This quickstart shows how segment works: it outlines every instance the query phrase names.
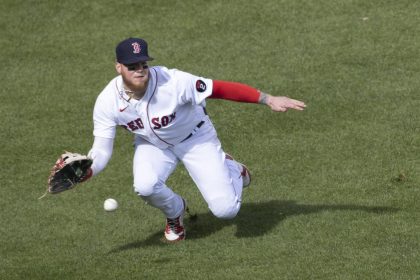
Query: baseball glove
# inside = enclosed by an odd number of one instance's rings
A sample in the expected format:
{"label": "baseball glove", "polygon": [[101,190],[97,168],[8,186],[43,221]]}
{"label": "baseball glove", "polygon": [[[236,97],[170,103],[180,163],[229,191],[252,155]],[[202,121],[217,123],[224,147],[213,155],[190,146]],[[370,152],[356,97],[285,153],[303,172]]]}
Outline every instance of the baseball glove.
{"label": "baseball glove", "polygon": [[48,192],[52,194],[56,194],[73,188],[77,184],[82,182],[86,180],[92,176],[92,172],[91,167],[93,160],[87,156],[76,153],[65,152],[65,153],[61,155],[54,165],[48,178]]}

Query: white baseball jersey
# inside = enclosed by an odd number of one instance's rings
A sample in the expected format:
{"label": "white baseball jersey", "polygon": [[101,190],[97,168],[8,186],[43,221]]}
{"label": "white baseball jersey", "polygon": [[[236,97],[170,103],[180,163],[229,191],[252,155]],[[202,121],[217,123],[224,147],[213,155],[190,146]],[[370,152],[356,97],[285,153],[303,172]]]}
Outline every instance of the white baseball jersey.
{"label": "white baseball jersey", "polygon": [[187,137],[201,121],[205,119],[205,98],[211,95],[213,84],[212,80],[200,77],[175,69],[169,69],[165,67],[158,66],[149,68],[149,83],[145,94],[141,100],[132,99],[124,92],[122,76],[118,76],[113,79],[100,94],[96,100],[93,117],[94,121],[94,136],[114,139],[116,131],[116,126],[122,126],[147,141],[162,149],[178,144]]}

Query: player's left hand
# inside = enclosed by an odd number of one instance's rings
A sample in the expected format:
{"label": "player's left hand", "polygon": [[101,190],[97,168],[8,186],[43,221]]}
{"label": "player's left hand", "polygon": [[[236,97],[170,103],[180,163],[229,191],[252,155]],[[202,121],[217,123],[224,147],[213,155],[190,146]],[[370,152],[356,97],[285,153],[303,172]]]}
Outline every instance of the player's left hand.
{"label": "player's left hand", "polygon": [[297,100],[289,98],[290,97],[280,96],[273,96],[269,95],[268,94],[266,103],[273,111],[280,112],[285,112],[289,109],[302,110],[306,107],[306,104],[302,101]]}
{"label": "player's left hand", "polygon": [[92,176],[92,171],[91,166],[93,161],[90,157],[76,153],[65,152],[67,153],[62,154],[53,167],[50,174],[48,178],[48,192],[52,194],[56,194],[73,188],[77,184],[85,181]]}

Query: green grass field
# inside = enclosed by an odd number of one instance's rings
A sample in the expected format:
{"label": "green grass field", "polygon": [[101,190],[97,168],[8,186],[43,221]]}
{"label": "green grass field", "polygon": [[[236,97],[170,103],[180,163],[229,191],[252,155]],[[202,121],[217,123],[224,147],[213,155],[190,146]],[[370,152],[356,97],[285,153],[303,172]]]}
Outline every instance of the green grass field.
{"label": "green grass field", "polygon": [[[415,0],[313,0],[151,1],[104,1],[3,0],[0,5],[1,112],[0,181],[0,279],[420,279],[420,36],[420,2]],[[115,142],[113,157],[103,173],[72,191],[38,200],[45,190],[49,169],[64,149],[87,154],[92,144],[92,110],[97,95],[114,75],[114,48],[119,41],[130,36],[143,37],[148,41],[153,64],[176,68],[209,78],[243,82],[275,95],[287,95],[305,101],[309,107],[303,112],[273,113],[265,106],[210,100],[207,107],[226,151],[248,165],[253,175],[253,184],[244,193],[242,210],[236,219],[224,222],[213,217],[184,168],[180,166],[167,183],[185,197],[198,216],[196,223],[187,219],[187,241],[171,246],[161,242],[165,220],[160,212],[144,204],[132,191],[132,136],[120,129]],[[102,209],[104,198],[116,198],[121,206],[116,212],[107,213]]]}

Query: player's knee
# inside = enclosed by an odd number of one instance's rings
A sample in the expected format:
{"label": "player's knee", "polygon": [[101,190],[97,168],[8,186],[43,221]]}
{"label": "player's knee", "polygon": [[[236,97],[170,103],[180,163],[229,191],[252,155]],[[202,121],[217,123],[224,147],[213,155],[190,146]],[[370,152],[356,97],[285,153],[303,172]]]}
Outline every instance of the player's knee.
{"label": "player's knee", "polygon": [[209,203],[209,207],[212,213],[217,217],[221,219],[231,219],[235,217],[239,211],[240,207],[240,202],[235,198],[229,198],[219,197],[221,198],[214,199]]}
{"label": "player's knee", "polygon": [[153,194],[155,186],[156,186],[158,182],[158,178],[155,173],[150,173],[148,174],[140,174],[134,178],[134,190],[138,195],[143,196],[149,196]]}

